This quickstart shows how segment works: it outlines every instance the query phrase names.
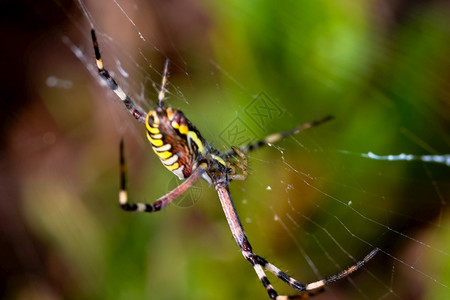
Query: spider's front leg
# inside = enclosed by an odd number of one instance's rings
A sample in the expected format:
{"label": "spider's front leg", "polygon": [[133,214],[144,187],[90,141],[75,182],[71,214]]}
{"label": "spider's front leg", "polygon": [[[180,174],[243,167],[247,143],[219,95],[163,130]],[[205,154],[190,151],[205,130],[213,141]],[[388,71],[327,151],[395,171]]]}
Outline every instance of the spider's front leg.
{"label": "spider's front leg", "polygon": [[104,67],[98,43],[94,28],[91,31],[91,36],[93,44],[96,61],[97,68],[99,74],[111,89],[120,99],[124,104],[126,108],[135,119],[144,124],[148,114],[134,102],[122,89],[116,82],[113,77],[109,74],[108,70]]}
{"label": "spider's front leg", "polygon": [[324,118],[299,125],[293,129],[278,133],[271,134],[262,139],[247,145],[243,145],[238,148],[239,152],[233,149],[224,153],[223,158],[226,159],[239,155],[240,156],[250,152],[258,149],[265,146],[273,144],[287,137],[292,135],[297,134],[310,128],[315,127],[331,120],[335,117],[329,115]]}
{"label": "spider's front leg", "polygon": [[205,163],[200,164],[196,169],[187,179],[174,189],[168,193],[161,197],[152,204],[140,203],[128,203],[128,196],[126,188],[126,166],[124,152],[124,143],[122,138],[120,145],[120,180],[119,203],[122,209],[126,211],[137,212],[153,212],[158,211],[162,209],[168,205],[177,198],[196,182],[204,173],[207,166]]}

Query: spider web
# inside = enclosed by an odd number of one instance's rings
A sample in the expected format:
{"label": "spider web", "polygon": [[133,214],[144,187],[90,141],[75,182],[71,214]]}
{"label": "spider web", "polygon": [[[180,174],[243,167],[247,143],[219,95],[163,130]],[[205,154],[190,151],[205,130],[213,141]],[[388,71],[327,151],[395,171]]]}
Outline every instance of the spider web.
{"label": "spider web", "polygon": [[[450,30],[445,14],[450,8],[439,0],[428,4],[351,4],[290,2],[281,5],[273,1],[263,4],[226,1],[222,3],[143,1],[55,1],[49,6],[66,18],[64,29],[54,27],[49,35],[54,42],[39,52],[45,57],[32,66],[37,89],[53,126],[44,130],[41,139],[51,155],[39,163],[42,167],[24,172],[21,198],[25,225],[45,251],[39,257],[48,275],[33,277],[6,293],[12,300],[17,294],[53,295],[57,298],[168,299],[264,299],[268,297],[249,264],[243,259],[230,234],[214,189],[201,181],[166,210],[155,215],[125,214],[116,207],[118,148],[120,137],[125,139],[131,199],[151,202],[180,183],[153,156],[143,131],[97,75],[89,29],[96,28],[104,64],[122,88],[145,110],[155,106],[165,59],[171,59],[166,105],[181,109],[211,143],[223,151],[234,145],[249,143],[264,136],[333,114],[334,120],[249,154],[249,175],[247,181],[231,183],[232,197],[255,252],[306,284],[332,275],[357,262],[375,248],[381,249],[369,263],[350,276],[329,286],[317,299],[443,299],[450,294],[450,220],[447,204],[450,186],[448,57]],[[296,293],[275,278],[268,276],[279,293]],[[49,53],[58,53],[57,63]]]}

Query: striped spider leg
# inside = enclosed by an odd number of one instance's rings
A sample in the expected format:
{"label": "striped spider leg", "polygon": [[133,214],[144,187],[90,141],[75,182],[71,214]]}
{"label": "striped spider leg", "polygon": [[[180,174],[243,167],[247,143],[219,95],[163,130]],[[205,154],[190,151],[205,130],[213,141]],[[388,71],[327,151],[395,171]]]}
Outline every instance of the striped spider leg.
{"label": "striped spider leg", "polygon": [[103,78],[106,83],[120,99],[124,104],[127,109],[132,115],[136,119],[141,123],[145,123],[147,115],[145,111],[133,102],[132,100],[122,89],[110,75],[108,71],[104,68],[99,48],[94,28],[91,31],[91,35],[95,53],[96,63],[99,75]]}
{"label": "striped spider leg", "polygon": [[173,190],[156,200],[153,204],[139,203],[129,203],[128,198],[126,186],[126,169],[124,151],[124,143],[122,138],[120,145],[120,180],[119,203],[122,209],[126,211],[145,212],[153,212],[158,211],[162,209],[168,205],[177,198],[196,182],[197,180],[201,178],[204,173],[206,168],[206,164],[200,164],[197,168],[189,177]]}
{"label": "striped spider leg", "polygon": [[[262,139],[247,145],[240,146],[239,149],[244,155],[247,153],[254,151],[262,147],[270,145],[275,143],[283,139],[292,135],[300,133],[300,132],[322,124],[331,120],[334,118],[332,115],[329,115],[324,118],[307,123],[302,124],[290,130],[278,133],[271,134]],[[238,155],[236,151],[230,150],[224,153],[224,157],[228,158]]]}
{"label": "striped spider leg", "polygon": [[[168,205],[201,178],[205,180],[216,189],[226,218],[233,236],[245,259],[250,262],[271,299],[277,300],[307,298],[314,295],[326,285],[349,275],[360,268],[366,263],[377,253],[378,249],[374,249],[362,260],[341,272],[326,279],[319,280],[308,284],[303,284],[288,275],[260,256],[254,253],[235,208],[229,190],[229,186],[232,180],[245,180],[248,175],[246,153],[276,142],[286,137],[318,125],[330,120],[332,116],[298,126],[291,130],[270,135],[255,143],[239,147],[234,147],[229,151],[221,153],[205,140],[197,129],[185,116],[180,110],[164,106],[165,90],[168,74],[168,59],[165,64],[162,81],[161,89],[158,95],[158,106],[146,113],[134,103],[130,97],[122,90],[104,67],[102,62],[95,31],[91,32],[99,75],[104,79],[107,84],[123,102],[127,110],[140,122],[145,124],[146,134],[153,150],[165,167],[183,181],[180,185],[151,204],[128,202],[126,186],[126,170],[123,139],[120,144],[120,180],[119,203],[122,209],[126,211],[143,212],[156,212]],[[266,276],[265,270],[273,274],[300,293],[292,296],[278,295]]]}
{"label": "striped spider leg", "polygon": [[[301,283],[278,268],[260,256],[254,253],[244,230],[234,206],[229,189],[227,184],[223,182],[218,182],[215,186],[224,212],[233,236],[239,247],[245,259],[251,263],[258,277],[265,288],[270,298],[278,300],[297,299],[303,299],[311,297],[323,291],[326,285],[346,277],[360,268],[376,255],[375,254],[380,250],[377,248],[373,250],[360,261],[337,274],[330,277],[306,284]],[[273,287],[267,277],[264,269],[275,275],[284,282],[301,293],[294,295],[279,295]]]}

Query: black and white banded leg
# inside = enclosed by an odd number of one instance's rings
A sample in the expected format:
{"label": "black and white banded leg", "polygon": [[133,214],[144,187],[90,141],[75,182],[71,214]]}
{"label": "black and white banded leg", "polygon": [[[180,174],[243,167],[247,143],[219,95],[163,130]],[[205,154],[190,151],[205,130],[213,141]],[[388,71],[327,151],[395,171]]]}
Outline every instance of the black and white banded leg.
{"label": "black and white banded leg", "polygon": [[119,203],[122,209],[126,211],[137,212],[154,212],[158,211],[162,209],[168,205],[177,198],[188,189],[197,181],[201,178],[204,173],[207,166],[206,163],[201,163],[193,173],[184,181],[170,192],[161,197],[151,204],[143,203],[128,203],[128,196],[126,186],[126,166],[124,152],[124,143],[122,138],[120,145],[120,180]]}
{"label": "black and white banded leg", "polygon": [[[285,132],[276,133],[269,135],[263,139],[257,141],[247,145],[243,145],[239,147],[241,153],[245,154],[258,149],[265,146],[273,144],[291,135],[297,134],[301,132],[316,126],[320,125],[333,119],[333,116],[329,115],[322,119],[313,121],[311,122],[302,124],[290,130],[284,131]],[[230,150],[223,154],[224,159],[226,159],[240,154],[234,150]]]}
{"label": "black and white banded leg", "polygon": [[[106,83],[113,91],[119,98],[124,104],[126,108],[134,118],[140,122],[145,124],[147,116],[146,112],[132,101],[132,100],[122,89],[110,75],[107,69],[104,68],[99,48],[94,28],[91,31],[91,35],[93,43],[96,60],[97,67],[99,75],[104,79]],[[164,94],[161,95],[164,97]]]}
{"label": "black and white banded leg", "polygon": [[[378,249],[374,249],[363,259],[340,273],[325,279],[306,284],[301,283],[287,274],[283,272],[277,267],[258,255],[254,253],[235,209],[228,187],[223,184],[217,184],[215,187],[218,193],[221,204],[233,236],[239,247],[245,259],[251,263],[258,277],[265,288],[270,298],[278,300],[297,299],[301,299],[308,298],[322,291],[327,284],[343,278],[349,275],[360,268],[372,258],[378,251]],[[269,281],[264,270],[266,270],[272,273],[284,282],[301,293],[297,295],[279,295]]]}

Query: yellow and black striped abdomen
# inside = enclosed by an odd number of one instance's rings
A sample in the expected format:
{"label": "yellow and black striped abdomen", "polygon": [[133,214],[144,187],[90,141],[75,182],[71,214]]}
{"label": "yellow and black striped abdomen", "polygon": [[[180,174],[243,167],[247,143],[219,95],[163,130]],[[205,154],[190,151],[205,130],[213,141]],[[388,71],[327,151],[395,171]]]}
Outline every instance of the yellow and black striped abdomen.
{"label": "yellow and black striped abdomen", "polygon": [[163,108],[159,107],[155,110],[152,110],[148,113],[146,123],[147,133],[147,137],[151,144],[154,151],[165,167],[176,175],[182,180],[190,176],[197,163],[196,158],[203,154],[204,148],[204,142],[199,133],[187,120],[181,112],[171,108]]}

